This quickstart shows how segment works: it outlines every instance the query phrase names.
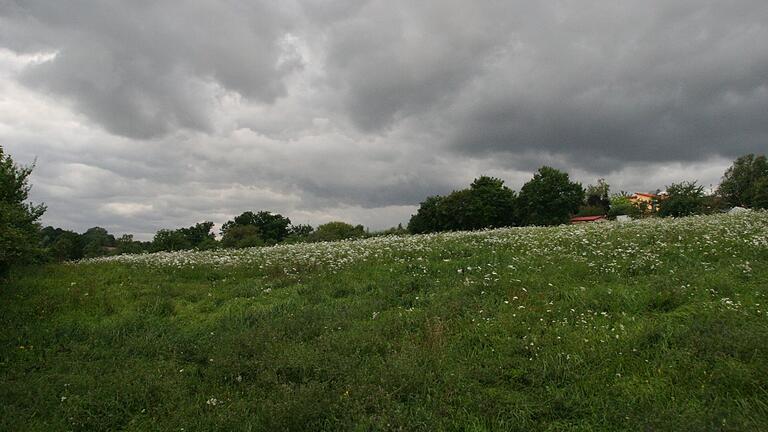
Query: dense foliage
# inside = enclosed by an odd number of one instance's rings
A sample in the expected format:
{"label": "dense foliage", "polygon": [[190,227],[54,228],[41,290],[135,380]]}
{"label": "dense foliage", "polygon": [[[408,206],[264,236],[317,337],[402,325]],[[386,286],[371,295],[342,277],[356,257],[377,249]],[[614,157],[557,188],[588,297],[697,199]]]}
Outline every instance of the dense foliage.
{"label": "dense foliage", "polygon": [[765,155],[748,154],[735,160],[725,173],[717,192],[729,205],[736,206],[762,208],[768,208],[768,160]]}
{"label": "dense foliage", "polygon": [[10,155],[6,155],[0,145],[0,278],[4,275],[12,265],[32,261],[39,253],[39,220],[46,209],[44,205],[34,205],[27,202],[31,186],[28,181],[33,168],[16,165]]}
{"label": "dense foliage", "polygon": [[416,214],[412,216],[407,229],[413,233],[425,233],[456,230],[470,230],[483,228],[511,226],[516,225],[515,201],[516,197],[515,192],[505,186],[503,181],[497,178],[483,176],[474,180],[469,188],[453,192],[447,196],[435,196],[427,198],[420,206]]}
{"label": "dense foliage", "polygon": [[659,204],[658,216],[671,216],[676,217],[700,214],[704,211],[705,205],[705,201],[704,188],[695,182],[689,182],[673,183],[666,188],[667,195]]}
{"label": "dense foliage", "polygon": [[222,227],[222,236],[226,237],[229,230],[236,226],[251,226],[256,228],[263,243],[269,245],[277,244],[284,240],[291,232],[291,223],[290,219],[279,214],[275,214],[267,211],[261,211],[254,213],[250,211],[246,211],[232,220],[225,223]]}
{"label": "dense foliage", "polygon": [[518,198],[518,210],[521,221],[524,225],[557,225],[569,222],[571,216],[576,213],[584,201],[585,193],[581,185],[571,181],[568,174],[553,168],[545,166],[539,169],[532,179],[522,187]]}
{"label": "dense foliage", "polygon": [[308,235],[309,241],[335,241],[347,239],[360,238],[364,237],[366,234],[364,227],[361,225],[354,226],[345,222],[333,221],[318,226],[315,230]]}

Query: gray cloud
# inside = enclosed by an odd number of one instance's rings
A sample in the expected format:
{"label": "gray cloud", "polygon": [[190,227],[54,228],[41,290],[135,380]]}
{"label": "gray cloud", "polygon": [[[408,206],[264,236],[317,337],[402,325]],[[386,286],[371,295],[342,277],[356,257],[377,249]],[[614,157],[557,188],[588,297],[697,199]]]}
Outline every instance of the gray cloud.
{"label": "gray cloud", "polygon": [[589,1],[467,3],[458,0],[437,2],[316,0],[278,2],[212,1],[86,1],[0,0],[0,143],[21,161],[38,160],[33,197],[49,204],[48,222],[78,229],[99,224],[114,230],[150,234],[159,228],[186,225],[208,218],[220,223],[246,209],[268,209],[283,212],[299,222],[319,223],[336,218],[380,228],[403,222],[424,197],[462,187],[481,174],[497,175],[518,188],[541,163],[565,168],[583,183],[606,176],[615,189],[652,190],[677,180],[696,178],[705,184],[716,183],[731,159],[747,152],[765,152],[768,133],[768,53],[763,46],[768,37],[768,4],[759,0]]}
{"label": "gray cloud", "polygon": [[112,133],[140,139],[152,138],[179,128],[206,130],[211,128],[209,117],[220,91],[232,91],[259,102],[268,103],[285,94],[283,76],[301,65],[288,46],[282,42],[289,28],[285,12],[272,2],[220,2],[193,1],[182,4],[170,1],[153,2],[85,1],[50,2],[42,1],[7,2],[0,7],[4,22],[15,23],[2,33],[2,42],[7,46],[21,50],[47,50],[57,53],[52,60],[29,68],[22,77],[28,85],[66,97],[83,113]]}

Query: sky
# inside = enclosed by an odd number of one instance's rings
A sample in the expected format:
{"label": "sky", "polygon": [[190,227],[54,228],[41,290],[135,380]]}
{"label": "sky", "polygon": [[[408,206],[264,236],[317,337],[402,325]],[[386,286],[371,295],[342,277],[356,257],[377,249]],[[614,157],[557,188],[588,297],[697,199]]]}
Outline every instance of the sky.
{"label": "sky", "polygon": [[20,164],[36,162],[31,199],[49,206],[43,223],[79,231],[95,226],[149,240],[158,229],[183,227],[207,220],[220,224],[247,210],[270,210],[287,216],[296,224],[341,220],[379,230],[406,222],[425,197],[463,188],[480,175],[497,176],[517,191],[542,164],[565,170],[585,186],[604,176],[614,191],[653,191],[686,179],[716,187],[724,171],[737,156],[768,151],[768,3],[764,0],[601,0],[501,1],[427,0],[345,1],[341,0],[273,1],[243,0],[0,0],[0,145]]}

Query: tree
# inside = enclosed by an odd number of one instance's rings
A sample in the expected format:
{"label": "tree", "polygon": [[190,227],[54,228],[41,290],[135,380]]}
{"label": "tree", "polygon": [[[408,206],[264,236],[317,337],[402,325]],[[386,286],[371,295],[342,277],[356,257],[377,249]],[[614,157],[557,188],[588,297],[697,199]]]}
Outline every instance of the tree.
{"label": "tree", "polygon": [[99,227],[91,227],[86,232],[81,235],[83,246],[84,257],[95,257],[102,256],[107,254],[107,248],[115,247],[116,241],[113,235],[109,234],[105,228]]}
{"label": "tree", "polygon": [[455,191],[447,196],[434,196],[421,203],[416,215],[412,216],[407,229],[413,233],[423,233],[450,230],[471,230],[484,228],[510,226],[517,224],[515,208],[516,193],[505,186],[503,180],[494,177],[482,176],[473,181],[469,188]]}
{"label": "tree", "polygon": [[365,237],[365,228],[361,225],[354,226],[344,222],[334,221],[320,225],[310,236],[311,241],[334,241],[346,239]]}
{"label": "tree", "polygon": [[753,153],[737,158],[725,173],[718,188],[717,194],[723,198],[730,206],[738,206],[764,208],[768,208],[761,198],[768,194],[766,187],[768,183],[768,161],[765,155],[755,156]]}
{"label": "tree", "polygon": [[229,248],[241,248],[263,246],[265,243],[258,228],[253,225],[230,225],[224,233],[221,242],[222,246]]}
{"label": "tree", "polygon": [[469,202],[467,206],[465,217],[466,223],[459,229],[476,229],[511,226],[517,223],[515,215],[516,193],[504,185],[504,181],[493,177],[481,176],[473,181],[469,189]]}
{"label": "tree", "polygon": [[630,195],[623,191],[621,193],[613,195],[610,200],[610,206],[608,214],[609,217],[614,217],[623,215],[627,215],[636,218],[640,217],[642,214],[642,210],[636,205],[632,203]]}
{"label": "tree", "polygon": [[289,228],[289,233],[287,237],[282,241],[285,243],[299,243],[307,241],[309,237],[314,230],[313,226],[306,224],[300,224],[298,225],[294,225]]}
{"label": "tree", "polygon": [[518,197],[518,209],[522,223],[526,225],[554,225],[567,223],[571,215],[575,214],[584,200],[585,191],[580,184],[570,181],[568,174],[553,168],[545,166],[540,168],[531,180],[523,186]]}
{"label": "tree", "polygon": [[160,229],[155,235],[152,242],[152,251],[174,251],[191,249],[192,245],[182,232],[179,230]]}
{"label": "tree", "polygon": [[55,239],[47,248],[48,256],[58,261],[79,260],[84,256],[84,248],[82,240],[78,234],[70,231],[65,231]]}
{"label": "tree", "polygon": [[680,183],[674,183],[666,187],[668,196],[659,203],[659,215],[663,217],[669,216],[676,217],[698,214],[704,212],[705,199],[703,186],[697,185],[697,181],[689,182],[685,181]]}
{"label": "tree", "polygon": [[421,203],[415,215],[412,215],[407,227],[408,231],[415,234],[435,232],[443,230],[440,219],[441,202],[445,199],[441,196],[431,196]]}
{"label": "tree", "polygon": [[116,245],[119,254],[134,254],[144,252],[146,249],[146,242],[135,241],[132,234],[124,234],[116,240]]}
{"label": "tree", "polygon": [[255,227],[259,230],[260,236],[265,243],[271,245],[279,243],[288,236],[291,223],[290,219],[279,214],[274,214],[267,211],[261,211],[257,213],[247,211],[224,224],[221,231],[224,237],[227,231],[234,226],[238,226],[250,225]]}
{"label": "tree", "polygon": [[206,221],[187,228],[182,228],[178,230],[187,240],[190,243],[191,247],[198,247],[201,243],[210,241],[211,240],[216,240],[212,230],[214,223],[209,221]]}
{"label": "tree", "polygon": [[586,189],[586,197],[585,206],[579,211],[579,215],[583,216],[600,215],[605,215],[609,211],[611,202],[609,196],[610,187],[603,177],[597,180],[597,185],[589,185]]}
{"label": "tree", "polygon": [[10,156],[5,154],[0,145],[0,276],[6,273],[14,265],[32,261],[41,251],[39,246],[40,234],[40,227],[39,220],[47,208],[43,204],[35,205],[26,202],[31,188],[28,179],[35,165],[25,167],[16,165]]}

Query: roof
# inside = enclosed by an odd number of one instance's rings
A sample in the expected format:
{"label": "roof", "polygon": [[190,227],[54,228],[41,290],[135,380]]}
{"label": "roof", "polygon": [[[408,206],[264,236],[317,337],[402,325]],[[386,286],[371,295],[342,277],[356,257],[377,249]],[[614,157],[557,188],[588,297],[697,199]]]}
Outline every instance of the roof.
{"label": "roof", "polygon": [[640,196],[641,196],[649,198],[658,198],[658,196],[654,194],[646,193],[636,193],[633,195]]}
{"label": "roof", "polygon": [[590,222],[592,222],[605,219],[605,216],[584,216],[580,217],[572,217],[571,219],[571,223]]}

